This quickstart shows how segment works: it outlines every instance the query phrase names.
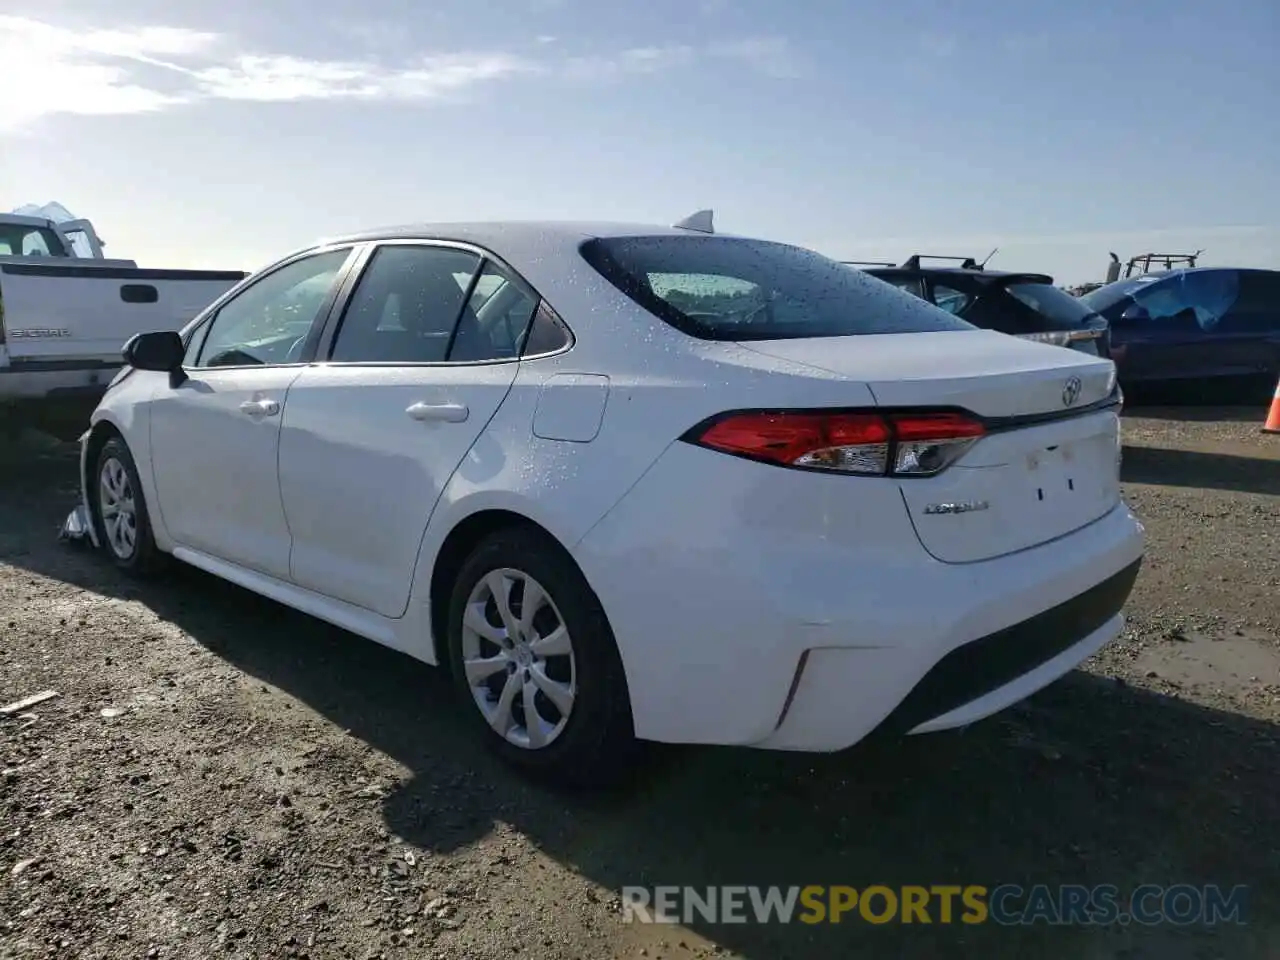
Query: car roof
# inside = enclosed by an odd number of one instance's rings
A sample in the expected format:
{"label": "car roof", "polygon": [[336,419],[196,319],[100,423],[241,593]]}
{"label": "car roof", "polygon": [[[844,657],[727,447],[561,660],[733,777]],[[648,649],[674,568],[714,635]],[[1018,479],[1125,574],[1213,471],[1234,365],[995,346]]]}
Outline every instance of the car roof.
{"label": "car roof", "polygon": [[960,276],[982,280],[993,280],[1011,277],[1023,277],[1052,283],[1052,279],[1049,275],[1032,271],[1008,271],[977,269],[960,267],[926,266],[915,267],[899,266],[876,266],[863,268],[872,275],[883,274],[918,274]]}
{"label": "car roof", "polygon": [[1142,279],[1143,277],[1162,278],[1183,274],[1229,271],[1252,273],[1275,273],[1280,272],[1271,268],[1253,267],[1209,266],[1198,266],[1196,267],[1187,267],[1156,271],[1149,271],[1144,274],[1136,274],[1132,277],[1124,278],[1113,282],[1122,282]]}
{"label": "car roof", "polygon": [[712,234],[681,227],[641,223],[556,220],[424,222],[382,227],[344,235],[327,237],[307,249],[335,244],[401,240],[429,240],[469,244],[487,251],[511,265],[536,287],[546,283],[548,274],[558,275],[569,261],[576,263],[578,249],[585,241],[598,238],[669,236],[744,238],[734,234],[717,232]]}
{"label": "car roof", "polygon": [[641,223],[597,221],[514,220],[510,221],[423,222],[377,228],[345,235],[325,238],[323,244],[400,239],[431,239],[470,243],[487,248],[556,240],[575,245],[588,239],[613,237],[673,235],[734,237],[738,235],[723,233],[707,234],[685,228]]}

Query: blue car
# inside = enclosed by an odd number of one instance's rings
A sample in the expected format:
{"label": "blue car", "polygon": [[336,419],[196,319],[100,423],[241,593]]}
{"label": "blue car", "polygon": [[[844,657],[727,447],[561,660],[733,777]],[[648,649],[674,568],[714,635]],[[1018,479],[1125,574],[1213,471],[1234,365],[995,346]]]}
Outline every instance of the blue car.
{"label": "blue car", "polygon": [[1280,271],[1208,267],[1150,273],[1113,282],[1080,297],[1081,303],[1109,321],[1111,354],[1122,381],[1131,384],[1194,380],[1243,380],[1266,376],[1273,380],[1280,375]]}

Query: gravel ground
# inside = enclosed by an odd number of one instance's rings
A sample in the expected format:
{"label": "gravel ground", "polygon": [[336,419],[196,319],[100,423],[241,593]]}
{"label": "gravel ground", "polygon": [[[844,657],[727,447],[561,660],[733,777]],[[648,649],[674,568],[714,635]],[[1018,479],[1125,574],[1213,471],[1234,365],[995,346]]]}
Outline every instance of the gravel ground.
{"label": "gravel ground", "polygon": [[[640,783],[609,797],[564,796],[520,781],[487,757],[461,729],[446,687],[429,668],[186,568],[156,586],[130,583],[89,552],[55,542],[55,530],[75,499],[75,450],[29,440],[0,452],[0,704],[50,688],[61,695],[0,721],[0,957],[170,958],[625,957],[845,958],[850,957],[1232,958],[1280,957],[1280,781],[1275,772],[1280,690],[1280,439],[1258,434],[1258,411],[1137,409],[1126,420],[1126,494],[1148,526],[1149,550],[1123,638],[1085,668],[1018,708],[961,732],[862,746],[837,757],[813,757],[711,749],[656,749]],[[628,884],[1001,884],[1248,884],[1247,923],[1230,927],[1018,927],[902,924],[655,926],[622,923],[618,892]]]}

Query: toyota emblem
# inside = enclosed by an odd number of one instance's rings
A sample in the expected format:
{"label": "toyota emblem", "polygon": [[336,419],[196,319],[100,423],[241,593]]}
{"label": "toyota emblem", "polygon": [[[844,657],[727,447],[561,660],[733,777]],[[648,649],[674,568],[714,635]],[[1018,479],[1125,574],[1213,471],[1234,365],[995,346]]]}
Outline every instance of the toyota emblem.
{"label": "toyota emblem", "polygon": [[1068,407],[1073,405],[1078,400],[1082,390],[1082,382],[1079,377],[1073,376],[1066,380],[1062,393],[1062,399],[1063,405]]}

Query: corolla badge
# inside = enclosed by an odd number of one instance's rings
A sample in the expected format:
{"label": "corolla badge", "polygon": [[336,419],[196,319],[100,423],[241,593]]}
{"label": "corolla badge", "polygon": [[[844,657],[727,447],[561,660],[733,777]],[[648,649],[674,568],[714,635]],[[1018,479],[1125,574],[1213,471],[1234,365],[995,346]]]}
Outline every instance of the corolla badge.
{"label": "corolla badge", "polygon": [[926,505],[923,512],[927,515],[952,515],[985,510],[989,509],[989,502],[984,500],[974,500],[970,501],[938,503]]}
{"label": "corolla badge", "polygon": [[1080,378],[1076,376],[1071,376],[1066,381],[1062,393],[1062,401],[1063,405],[1068,407],[1073,405],[1079,399],[1082,389],[1082,382]]}

